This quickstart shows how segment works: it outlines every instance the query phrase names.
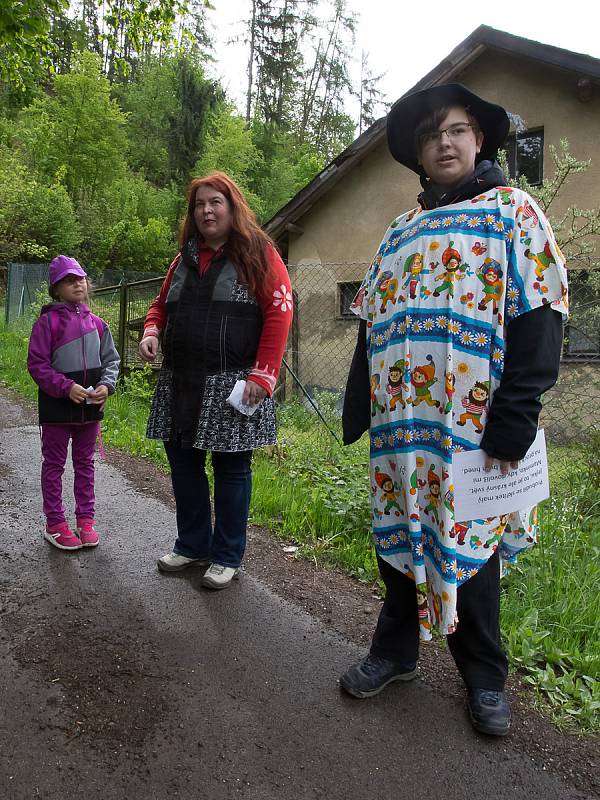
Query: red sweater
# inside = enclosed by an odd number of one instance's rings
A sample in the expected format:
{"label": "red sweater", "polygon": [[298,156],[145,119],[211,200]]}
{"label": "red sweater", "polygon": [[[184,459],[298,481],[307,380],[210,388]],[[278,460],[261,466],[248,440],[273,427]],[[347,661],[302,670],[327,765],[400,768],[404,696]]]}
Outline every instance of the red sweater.
{"label": "red sweater", "polygon": [[[271,268],[271,273],[268,285],[258,290],[256,298],[263,315],[263,326],[255,364],[248,378],[263,387],[271,396],[274,390],[281,364],[293,313],[291,285],[286,267],[279,255],[274,248],[268,247],[267,255]],[[180,258],[179,253],[170,266],[158,295],[150,306],[144,324],[144,336],[153,335],[159,336],[166,324],[166,313],[165,304],[173,274]],[[199,251],[199,270],[201,274],[205,272],[215,254],[214,250],[205,245],[201,245]]]}

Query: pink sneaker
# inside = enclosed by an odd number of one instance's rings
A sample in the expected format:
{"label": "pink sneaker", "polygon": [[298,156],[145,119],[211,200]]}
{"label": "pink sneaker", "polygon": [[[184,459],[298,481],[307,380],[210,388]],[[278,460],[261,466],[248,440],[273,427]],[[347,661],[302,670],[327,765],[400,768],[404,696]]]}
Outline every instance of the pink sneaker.
{"label": "pink sneaker", "polygon": [[77,533],[81,541],[81,547],[96,547],[99,543],[99,536],[94,527],[94,519],[82,518],[77,520]]}
{"label": "pink sneaker", "polygon": [[44,538],[55,547],[64,550],[77,550],[82,547],[82,543],[78,537],[72,531],[66,521],[64,521],[51,526],[47,526],[44,534]]}

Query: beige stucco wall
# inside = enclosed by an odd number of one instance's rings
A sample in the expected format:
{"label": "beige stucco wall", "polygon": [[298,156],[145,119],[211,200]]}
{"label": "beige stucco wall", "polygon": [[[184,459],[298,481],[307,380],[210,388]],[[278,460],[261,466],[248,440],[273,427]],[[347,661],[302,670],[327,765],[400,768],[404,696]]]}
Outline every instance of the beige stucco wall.
{"label": "beige stucco wall", "polygon": [[[299,265],[295,275],[299,300],[299,338],[297,360],[302,379],[311,385],[342,387],[351,357],[358,323],[336,318],[337,280],[359,280],[364,272],[364,264],[370,262],[390,221],[400,213],[414,207],[420,186],[416,176],[393,160],[384,141],[345,176],[296,223],[304,230],[301,235],[289,234],[289,264]],[[559,201],[550,211],[556,215],[573,203],[581,207],[600,206],[600,94],[597,89],[590,104],[581,103],[577,97],[577,76],[505,54],[492,56],[488,53],[471,64],[457,79],[488,99],[497,102],[523,118],[529,128],[544,127],[544,176],[553,173],[548,147],[567,137],[572,151],[577,158],[592,158],[592,165],[587,172],[574,178],[563,188]],[[347,262],[347,267],[327,265]]]}

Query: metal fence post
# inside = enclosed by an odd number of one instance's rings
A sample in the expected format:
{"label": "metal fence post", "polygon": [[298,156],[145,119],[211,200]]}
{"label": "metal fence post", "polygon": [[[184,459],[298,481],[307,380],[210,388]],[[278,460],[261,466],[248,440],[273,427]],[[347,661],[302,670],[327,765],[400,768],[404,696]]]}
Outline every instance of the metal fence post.
{"label": "metal fence post", "polygon": [[11,286],[12,266],[12,262],[7,263],[7,282],[5,300],[5,321],[8,326],[9,323],[10,300],[11,294]]}
{"label": "metal fence post", "polygon": [[118,348],[121,359],[121,372],[126,368],[126,333],[128,310],[128,302],[129,288],[126,282],[122,281],[120,285],[119,296],[120,296],[119,309],[118,342]]}

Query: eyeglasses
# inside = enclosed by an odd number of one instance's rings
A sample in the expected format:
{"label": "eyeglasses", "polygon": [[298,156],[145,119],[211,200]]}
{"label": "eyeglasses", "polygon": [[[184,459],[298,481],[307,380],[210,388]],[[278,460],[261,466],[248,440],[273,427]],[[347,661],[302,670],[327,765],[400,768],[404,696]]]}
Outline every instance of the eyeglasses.
{"label": "eyeglasses", "polygon": [[85,277],[72,274],[67,274],[63,279],[64,283],[71,285],[77,284],[83,281],[87,281]]}
{"label": "eyeglasses", "polygon": [[474,124],[461,122],[452,125],[445,129],[430,132],[422,134],[419,138],[419,143],[422,148],[428,148],[441,143],[442,136],[445,132],[450,141],[459,141],[467,135],[470,129],[475,129],[478,127]]}

